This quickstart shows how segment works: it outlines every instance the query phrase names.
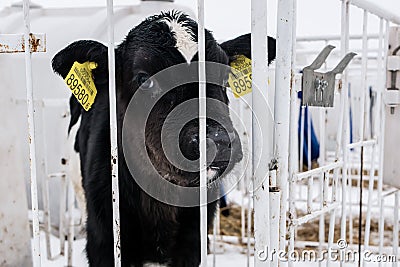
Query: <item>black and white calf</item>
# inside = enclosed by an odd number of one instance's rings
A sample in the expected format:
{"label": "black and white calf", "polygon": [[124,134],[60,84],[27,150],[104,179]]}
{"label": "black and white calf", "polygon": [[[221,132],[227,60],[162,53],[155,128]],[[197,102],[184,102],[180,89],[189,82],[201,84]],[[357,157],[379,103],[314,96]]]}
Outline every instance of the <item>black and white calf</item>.
{"label": "black and white calf", "polygon": [[[169,67],[182,63],[189,65],[198,60],[197,49],[197,23],[183,13],[173,11],[149,17],[130,31],[126,38],[116,49],[116,68],[119,158],[119,172],[122,266],[141,266],[146,263],[154,262],[171,266],[198,266],[200,262],[200,244],[199,207],[180,207],[168,205],[153,198],[144,192],[132,177],[122,150],[122,126],[128,104],[138,90],[150,91],[149,97],[163,90],[152,76]],[[74,149],[79,153],[83,185],[87,202],[87,240],[86,251],[90,267],[113,266],[113,240],[109,116],[107,47],[97,41],[81,40],[73,43],[62,50],[54,57],[52,65],[55,72],[65,78],[75,61],[82,63],[89,61],[97,62],[98,66],[92,73],[98,93],[95,101],[90,111],[85,111],[72,95],[70,101],[71,119],[70,128],[81,118],[80,125],[76,136]],[[164,154],[161,142],[161,128],[166,117],[176,106],[189,100],[198,98],[198,83],[189,83],[175,88],[162,96],[153,108],[147,120],[145,128],[145,140],[148,157],[156,170],[170,182],[183,186],[194,187],[199,185],[199,172],[190,172],[179,169],[170,163]],[[242,159],[242,155],[240,141],[229,117],[229,110],[223,106],[212,111],[225,122],[223,126],[212,120],[207,120],[207,137],[213,140],[217,147],[216,158],[210,165],[217,176],[229,171],[231,167]],[[250,35],[244,35],[221,44],[217,43],[210,32],[206,30],[206,60],[227,65],[239,54],[250,57]],[[179,136],[179,147],[186,158],[193,160],[199,158],[198,137],[199,127],[197,118],[185,124]],[[219,85],[207,84],[207,98],[218,100],[227,105],[228,100],[225,88]],[[216,207],[216,202],[208,203],[208,224],[212,223]],[[269,37],[269,62],[275,58],[275,40]],[[123,138],[131,138],[134,146],[136,129],[132,129],[131,135]],[[226,78],[226,73],[220,74],[221,85]],[[140,164],[143,155],[138,154],[136,160]],[[145,179],[147,170],[141,170]],[[198,107],[192,106],[195,114]],[[230,162],[221,159],[231,158]]]}

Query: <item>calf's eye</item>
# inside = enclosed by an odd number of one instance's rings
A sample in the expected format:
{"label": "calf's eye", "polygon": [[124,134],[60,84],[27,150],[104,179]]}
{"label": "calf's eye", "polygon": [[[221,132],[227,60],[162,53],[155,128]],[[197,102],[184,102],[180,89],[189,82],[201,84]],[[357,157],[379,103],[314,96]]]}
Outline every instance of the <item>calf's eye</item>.
{"label": "calf's eye", "polygon": [[139,87],[141,87],[143,89],[150,89],[154,86],[154,82],[152,78],[146,73],[139,73],[136,78],[137,83]]}

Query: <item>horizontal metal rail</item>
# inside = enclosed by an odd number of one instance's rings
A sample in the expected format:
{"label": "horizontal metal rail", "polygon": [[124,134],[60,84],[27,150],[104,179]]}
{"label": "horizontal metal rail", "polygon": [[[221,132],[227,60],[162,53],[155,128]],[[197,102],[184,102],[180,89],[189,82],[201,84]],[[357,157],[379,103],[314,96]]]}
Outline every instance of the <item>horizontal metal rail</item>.
{"label": "horizontal metal rail", "polygon": [[[24,34],[0,34],[0,53],[20,53],[25,52],[25,39]],[[46,34],[32,34],[32,32],[29,36],[29,44],[31,53],[38,52],[46,52]]]}
{"label": "horizontal metal rail", "polygon": [[[296,38],[296,41],[299,42],[305,42],[324,41],[336,41],[334,40],[340,41],[341,39],[341,35],[317,35],[313,36],[303,36]],[[360,34],[356,35],[353,35],[349,36],[349,39],[352,40],[360,40],[364,37]],[[366,37],[369,39],[377,39],[379,38],[379,34],[370,34]]]}
{"label": "horizontal metal rail", "polygon": [[307,171],[300,173],[294,174],[294,180],[295,178],[298,182],[299,181],[305,178],[309,177],[325,172],[332,170],[336,168],[340,168],[341,167],[343,163],[342,161],[338,161],[330,164]]}
{"label": "horizontal metal rail", "polygon": [[360,141],[353,143],[347,145],[347,148],[350,149],[358,147],[362,147],[375,145],[377,143],[375,139],[370,139],[372,140]]}
{"label": "horizontal metal rail", "polygon": [[308,222],[311,220],[316,218],[323,214],[329,213],[331,211],[341,206],[341,203],[337,202],[330,204],[319,210],[314,211],[311,213],[293,220],[293,224],[294,226],[298,226]]}
{"label": "horizontal metal rail", "polygon": [[373,3],[369,1],[365,0],[350,0],[350,4],[362,9],[366,11],[383,19],[388,20],[396,24],[400,24],[400,16],[388,10],[384,9]]}

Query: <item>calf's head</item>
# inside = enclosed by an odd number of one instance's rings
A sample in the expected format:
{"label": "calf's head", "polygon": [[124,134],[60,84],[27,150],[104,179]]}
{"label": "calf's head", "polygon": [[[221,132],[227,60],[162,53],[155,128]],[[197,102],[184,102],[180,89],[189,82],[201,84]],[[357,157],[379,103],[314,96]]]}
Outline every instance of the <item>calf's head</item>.
{"label": "calf's head", "polygon": [[[125,39],[116,49],[117,108],[119,129],[119,145],[124,145],[125,161],[128,153],[134,162],[133,169],[140,169],[141,175],[146,175],[147,167],[140,162],[146,158],[149,159],[153,167],[162,178],[176,184],[186,186],[197,186],[199,182],[199,137],[198,100],[199,96],[198,67],[197,23],[183,13],[173,11],[149,17],[129,32]],[[244,55],[251,58],[250,33],[218,45],[210,32],[205,32],[207,82],[206,86],[207,108],[206,124],[208,177],[210,181],[232,169],[233,165],[242,160],[242,150],[238,133],[233,127],[228,106],[228,99],[225,87],[229,72],[229,64],[238,55]],[[95,112],[103,112],[103,117],[96,118],[108,121],[108,70],[107,47],[95,41],[79,41],[70,45],[58,53],[53,60],[53,69],[62,76],[66,76],[74,61],[80,62],[93,61],[98,64],[97,69],[93,70],[94,81],[98,90],[98,98],[88,112],[84,111],[75,99],[71,99],[71,127],[82,114],[82,123],[86,123],[84,116],[96,117]],[[275,40],[269,37],[269,62],[275,58]],[[102,94],[105,100],[101,102]]]}

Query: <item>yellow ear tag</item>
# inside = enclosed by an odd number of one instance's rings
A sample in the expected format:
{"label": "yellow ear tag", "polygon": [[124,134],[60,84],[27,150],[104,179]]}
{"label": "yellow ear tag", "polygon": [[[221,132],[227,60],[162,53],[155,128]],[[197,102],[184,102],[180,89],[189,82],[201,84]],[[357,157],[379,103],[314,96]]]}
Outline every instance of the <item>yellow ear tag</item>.
{"label": "yellow ear tag", "polygon": [[252,92],[252,75],[251,60],[243,55],[238,55],[236,59],[230,63],[231,68],[231,72],[229,75],[228,83],[235,97],[238,98],[244,95]]}
{"label": "yellow ear tag", "polygon": [[68,74],[64,80],[65,82],[72,92],[72,93],[87,112],[91,107],[95,100],[97,93],[97,89],[96,89],[92,75],[92,70],[97,68],[97,63],[93,62],[86,62],[82,64],[75,61],[71,69]]}

